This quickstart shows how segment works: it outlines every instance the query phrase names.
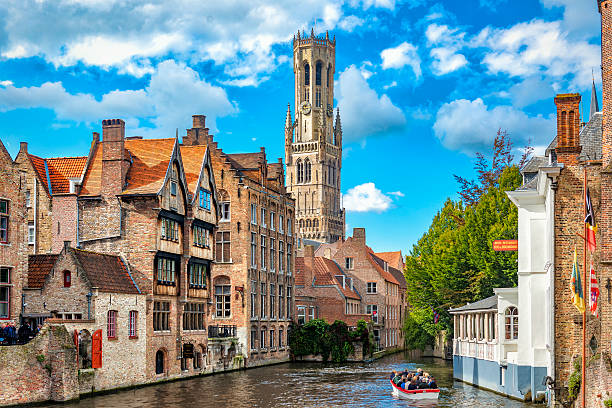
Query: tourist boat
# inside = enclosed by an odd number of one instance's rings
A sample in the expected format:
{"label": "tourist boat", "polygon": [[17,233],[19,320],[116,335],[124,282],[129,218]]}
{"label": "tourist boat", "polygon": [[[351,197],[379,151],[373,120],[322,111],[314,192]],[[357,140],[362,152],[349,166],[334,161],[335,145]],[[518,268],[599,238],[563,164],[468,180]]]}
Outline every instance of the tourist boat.
{"label": "tourist boat", "polygon": [[392,387],[394,396],[405,399],[418,400],[427,400],[438,399],[440,391],[439,389],[428,389],[406,390],[399,387],[390,380]]}

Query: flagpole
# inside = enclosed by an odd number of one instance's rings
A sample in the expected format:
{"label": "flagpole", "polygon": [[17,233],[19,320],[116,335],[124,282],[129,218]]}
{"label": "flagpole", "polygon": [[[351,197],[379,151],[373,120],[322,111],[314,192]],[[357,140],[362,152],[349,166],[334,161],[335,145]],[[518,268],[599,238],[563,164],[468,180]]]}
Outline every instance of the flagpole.
{"label": "flagpole", "polygon": [[[586,291],[587,283],[586,274],[587,267],[586,263],[587,259],[587,240],[584,240],[583,251],[583,284],[582,288],[584,305],[582,320],[582,360],[581,371],[582,385],[582,408],[586,408],[586,366],[585,368],[586,360]],[[585,165],[584,170],[584,215],[586,218],[587,212],[587,198],[586,194],[587,188],[587,170]],[[587,225],[585,221],[584,226],[584,236],[587,237]]]}

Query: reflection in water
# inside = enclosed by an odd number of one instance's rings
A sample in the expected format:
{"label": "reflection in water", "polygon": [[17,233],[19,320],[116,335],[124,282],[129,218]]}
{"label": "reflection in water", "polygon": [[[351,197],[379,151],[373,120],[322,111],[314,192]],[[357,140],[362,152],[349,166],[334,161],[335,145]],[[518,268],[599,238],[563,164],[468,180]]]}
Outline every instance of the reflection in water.
{"label": "reflection in water", "polygon": [[[395,354],[369,364],[336,365],[306,364],[285,364],[164,384],[85,399],[73,404],[61,405],[72,408],[112,407],[123,408],[192,407],[212,408],[232,407],[337,407],[341,406],[360,407],[451,407],[455,408],[470,407],[505,407],[510,408],[527,407],[528,405],[452,380],[452,367],[449,363],[436,359],[425,359],[411,363],[401,354]],[[398,370],[407,367],[412,370],[420,367],[434,376],[441,389],[440,399],[436,402],[414,403],[393,398],[388,380],[389,372],[394,369]]]}

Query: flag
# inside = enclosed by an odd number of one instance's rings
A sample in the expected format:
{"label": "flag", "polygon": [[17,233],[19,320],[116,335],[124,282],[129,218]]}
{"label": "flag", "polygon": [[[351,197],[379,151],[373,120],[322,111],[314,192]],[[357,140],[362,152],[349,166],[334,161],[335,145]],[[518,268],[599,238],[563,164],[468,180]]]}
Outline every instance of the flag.
{"label": "flag", "polygon": [[597,229],[595,222],[593,209],[590,197],[589,189],[587,187],[586,196],[586,215],[585,219],[586,229],[586,237],[587,247],[590,252],[594,252],[596,248],[596,237],[595,237]]}
{"label": "flag", "polygon": [[436,324],[438,323],[439,319],[439,315],[437,311],[436,312],[432,306],[433,316],[433,323]]}
{"label": "flag", "polygon": [[579,267],[577,261],[577,257],[575,247],[574,249],[574,260],[572,273],[571,278],[570,287],[572,294],[572,299],[573,303],[580,312],[585,312],[585,306],[584,297],[581,280]]}
{"label": "flag", "polygon": [[592,262],[591,261],[590,270],[590,311],[595,317],[599,317],[598,312],[598,303],[599,291],[597,278],[595,274]]}

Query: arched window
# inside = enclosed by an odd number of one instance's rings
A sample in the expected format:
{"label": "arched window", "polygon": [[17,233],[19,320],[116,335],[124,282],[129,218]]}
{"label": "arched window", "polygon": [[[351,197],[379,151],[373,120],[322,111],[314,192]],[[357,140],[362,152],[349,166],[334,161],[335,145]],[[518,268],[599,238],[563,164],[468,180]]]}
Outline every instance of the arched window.
{"label": "arched window", "polygon": [[575,144],[574,136],[575,134],[575,115],[574,111],[570,111],[569,114],[568,135],[568,145],[570,146],[574,146]]}
{"label": "arched window", "polygon": [[303,229],[304,227],[304,220],[302,219],[299,220],[299,225],[300,229]]}
{"label": "arched window", "polygon": [[297,163],[297,183],[303,183],[304,181],[304,168],[303,164],[301,160],[298,160]]}
{"label": "arched window", "polygon": [[331,75],[331,65],[328,65],[327,72],[327,87],[331,86],[330,85]]}
{"label": "arched window", "polygon": [[505,336],[506,340],[514,340],[518,339],[518,308],[511,306],[506,309],[505,314]]}
{"label": "arched window", "polygon": [[308,63],[306,63],[304,67],[304,83],[306,86],[310,85],[310,67]]}
{"label": "arched window", "polygon": [[314,220],[314,225],[315,229],[318,229],[319,227],[319,220],[317,219]]}
{"label": "arched window", "polygon": [[321,86],[322,78],[321,79],[322,73],[322,65],[321,61],[318,61],[316,64],[316,74],[315,85],[320,86]]}
{"label": "arched window", "polygon": [[[567,128],[567,113],[566,111],[562,111],[561,118],[561,126],[566,126],[566,130]],[[561,133],[560,147],[561,146],[567,146],[567,138],[565,134]]]}
{"label": "arched window", "polygon": [[158,350],[156,354],[155,363],[156,370],[156,374],[163,374],[165,370],[164,371],[165,356],[163,351],[162,350]]}
{"label": "arched window", "polygon": [[312,224],[311,225],[311,221],[312,220],[308,219],[306,221],[306,227],[309,228],[310,228]]}
{"label": "arched window", "polygon": [[311,182],[311,164],[309,159],[306,159],[305,162],[305,169],[304,173],[305,182],[307,183]]}

